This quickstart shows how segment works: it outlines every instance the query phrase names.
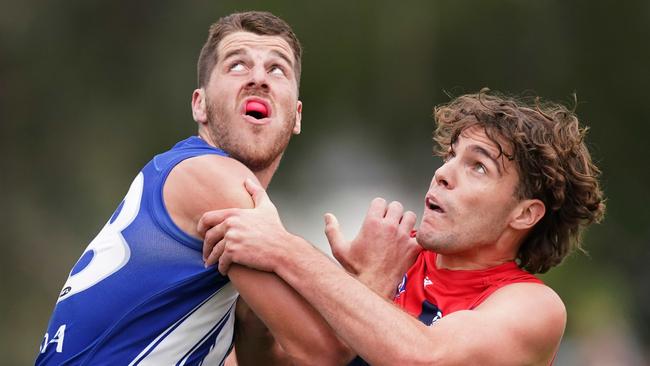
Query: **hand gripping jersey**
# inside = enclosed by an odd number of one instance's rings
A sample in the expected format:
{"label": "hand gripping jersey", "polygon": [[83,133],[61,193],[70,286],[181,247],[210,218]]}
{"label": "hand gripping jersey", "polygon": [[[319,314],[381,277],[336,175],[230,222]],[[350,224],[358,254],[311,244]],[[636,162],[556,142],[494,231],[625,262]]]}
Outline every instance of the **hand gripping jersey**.
{"label": "hand gripping jersey", "polygon": [[36,365],[200,365],[221,365],[232,345],[234,314],[234,305],[238,295],[227,277],[222,276],[213,268],[204,268],[202,257],[202,243],[179,229],[170,218],[163,201],[163,185],[172,168],[185,159],[206,154],[226,155],[223,151],[210,146],[198,137],[191,137],[174,145],[171,150],[156,156],[145,166],[132,183],[128,192],[106,225],[89,245],[72,270],[60,294],[40,348]]}
{"label": "hand gripping jersey", "polygon": [[413,265],[404,276],[397,293],[394,302],[410,314],[418,318],[423,324],[430,325],[444,316],[460,310],[471,310],[475,308],[499,288],[512,283],[527,282],[544,283],[533,275],[519,268],[514,261],[509,262],[483,270],[449,270],[436,268],[436,253],[431,251],[422,251]]}

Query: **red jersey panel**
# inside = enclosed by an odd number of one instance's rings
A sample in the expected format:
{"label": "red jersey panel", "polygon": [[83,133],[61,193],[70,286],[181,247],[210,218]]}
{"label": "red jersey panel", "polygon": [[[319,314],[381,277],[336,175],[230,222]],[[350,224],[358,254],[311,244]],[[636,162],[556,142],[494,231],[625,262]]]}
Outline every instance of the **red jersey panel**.
{"label": "red jersey panel", "polygon": [[475,308],[496,290],[508,284],[524,282],[544,283],[533,275],[519,268],[514,261],[483,270],[449,270],[436,268],[436,253],[431,251],[422,251],[411,268],[405,274],[394,301],[399,306],[425,324],[430,325],[441,317],[459,310],[470,310]]}

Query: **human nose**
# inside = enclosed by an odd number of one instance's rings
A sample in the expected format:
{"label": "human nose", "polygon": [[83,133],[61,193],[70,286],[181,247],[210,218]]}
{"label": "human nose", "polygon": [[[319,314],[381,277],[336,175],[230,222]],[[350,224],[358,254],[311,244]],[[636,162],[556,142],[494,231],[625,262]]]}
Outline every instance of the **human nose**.
{"label": "human nose", "polygon": [[447,161],[435,171],[432,185],[433,187],[434,183],[445,188],[452,189],[453,187],[453,162]]}
{"label": "human nose", "polygon": [[248,87],[256,87],[264,89],[268,89],[269,87],[266,70],[262,65],[256,65],[252,70],[250,74],[250,79],[247,84]]}

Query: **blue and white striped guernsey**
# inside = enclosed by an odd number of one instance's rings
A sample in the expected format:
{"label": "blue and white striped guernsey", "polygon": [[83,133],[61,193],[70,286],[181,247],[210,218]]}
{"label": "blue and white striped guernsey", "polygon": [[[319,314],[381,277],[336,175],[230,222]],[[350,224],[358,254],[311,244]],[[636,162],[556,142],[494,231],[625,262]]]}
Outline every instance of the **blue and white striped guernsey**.
{"label": "blue and white striped guernsey", "polygon": [[208,154],[226,155],[223,151],[210,146],[198,137],[191,137],[174,145],[171,150],[156,156],[145,166],[132,183],[126,196],[108,222],[87,248],[70,273],[57,302],[41,345],[36,365],[221,365],[232,345],[235,303],[238,294],[226,276],[221,276],[215,268],[205,269],[202,259],[202,243],[181,230],[173,223],[164,205],[162,188],[169,173],[175,165],[187,158]]}

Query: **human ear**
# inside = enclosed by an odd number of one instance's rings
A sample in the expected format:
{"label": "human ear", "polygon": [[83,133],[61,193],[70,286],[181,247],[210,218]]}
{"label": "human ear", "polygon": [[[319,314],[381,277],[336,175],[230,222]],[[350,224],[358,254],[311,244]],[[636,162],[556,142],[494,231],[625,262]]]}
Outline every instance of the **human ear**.
{"label": "human ear", "polygon": [[194,90],[192,97],[191,103],[193,119],[199,124],[203,124],[207,123],[207,115],[205,95],[205,91],[202,87]]}
{"label": "human ear", "polygon": [[511,220],[510,226],[519,230],[526,230],[531,228],[541,220],[545,214],[545,205],[540,199],[527,199],[522,201],[518,204],[515,213],[515,217]]}
{"label": "human ear", "polygon": [[294,135],[295,134],[300,134],[301,130],[302,107],[302,102],[298,99],[297,104],[295,122],[293,130]]}

